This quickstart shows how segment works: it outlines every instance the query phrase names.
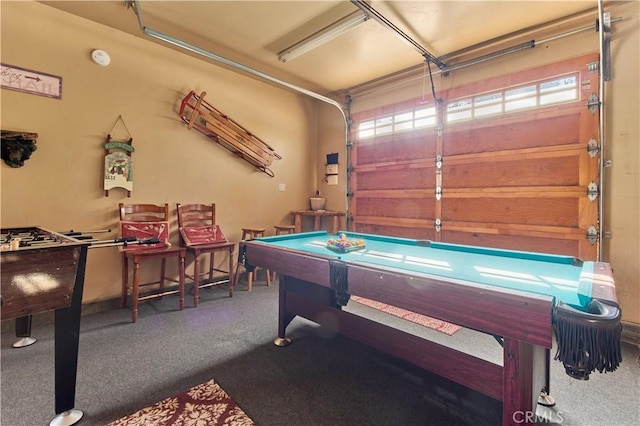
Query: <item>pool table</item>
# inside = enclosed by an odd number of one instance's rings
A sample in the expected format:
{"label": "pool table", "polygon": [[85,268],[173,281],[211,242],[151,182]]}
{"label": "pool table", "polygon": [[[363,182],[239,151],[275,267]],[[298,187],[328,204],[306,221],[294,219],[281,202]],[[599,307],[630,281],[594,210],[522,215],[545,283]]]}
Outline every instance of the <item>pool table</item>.
{"label": "pool table", "polygon": [[[297,315],[321,324],[328,319],[340,333],[501,401],[503,405],[502,424],[521,424],[523,413],[534,413],[541,391],[548,391],[550,354],[554,332],[559,345],[555,358],[564,363],[567,374],[579,379],[587,379],[592,371],[606,372],[615,370],[620,362],[621,313],[617,301],[611,268],[607,263],[583,261],[574,257],[469,246],[345,232],[334,235],[323,232],[310,232],[254,239],[244,243],[240,252],[249,268],[260,267],[276,272],[279,277],[279,316],[277,345],[284,346],[290,342],[285,333],[287,326]],[[503,364],[499,365],[342,310],[352,294],[493,335],[503,347]],[[329,249],[326,242],[341,238],[355,244],[359,239],[361,246]]]}

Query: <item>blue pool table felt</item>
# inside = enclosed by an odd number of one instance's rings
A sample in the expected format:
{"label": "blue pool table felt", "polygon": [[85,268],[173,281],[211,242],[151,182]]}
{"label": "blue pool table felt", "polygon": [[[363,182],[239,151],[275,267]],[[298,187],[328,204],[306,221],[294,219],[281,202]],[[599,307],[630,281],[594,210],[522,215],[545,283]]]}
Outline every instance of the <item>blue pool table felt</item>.
{"label": "blue pool table felt", "polygon": [[[478,285],[485,285],[551,296],[582,311],[591,298],[591,280],[594,262],[583,262],[573,257],[529,252],[488,248],[433,242],[429,242],[427,246],[421,245],[416,240],[346,232],[339,232],[335,235],[320,231],[260,238],[257,241],[289,249],[341,260],[350,263],[355,263],[400,270],[406,272],[443,277],[453,280],[459,280]],[[344,253],[337,253],[327,248],[327,241],[331,238],[337,238],[344,233],[347,239],[363,239],[366,245],[365,249]]]}

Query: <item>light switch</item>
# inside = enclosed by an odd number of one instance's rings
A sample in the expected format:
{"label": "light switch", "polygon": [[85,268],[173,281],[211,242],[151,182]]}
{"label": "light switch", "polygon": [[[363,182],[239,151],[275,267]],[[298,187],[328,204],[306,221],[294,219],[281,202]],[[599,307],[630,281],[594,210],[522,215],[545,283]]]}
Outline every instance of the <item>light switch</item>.
{"label": "light switch", "polygon": [[284,192],[285,190],[285,184],[283,183],[279,183],[278,187],[278,191],[280,192]]}

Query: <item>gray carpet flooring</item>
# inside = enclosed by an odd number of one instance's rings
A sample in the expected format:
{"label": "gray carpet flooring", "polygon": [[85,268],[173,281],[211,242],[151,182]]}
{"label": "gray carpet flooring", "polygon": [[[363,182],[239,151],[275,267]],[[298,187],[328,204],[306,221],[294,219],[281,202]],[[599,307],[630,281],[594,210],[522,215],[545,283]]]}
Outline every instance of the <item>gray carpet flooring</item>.
{"label": "gray carpet flooring", "polygon": [[[272,342],[277,333],[277,285],[268,287],[259,281],[249,293],[242,282],[231,299],[225,288],[202,289],[200,306],[194,309],[190,296],[183,312],[177,309],[177,299],[173,297],[141,303],[138,323],[131,323],[129,309],[118,309],[83,316],[81,327],[76,405],[85,414],[79,425],[102,425],[213,378],[257,424],[262,426],[299,425],[499,425],[501,421],[501,403],[409,365],[303,319],[296,318],[287,330],[294,343],[287,347],[277,347]],[[566,376],[560,363],[552,361],[551,388],[558,405],[538,412],[552,424],[588,426],[640,424],[640,370],[637,347],[624,345],[622,366],[615,373],[595,374],[587,381],[576,381]],[[4,426],[24,426],[47,425],[54,415],[53,370],[53,325],[45,321],[35,321],[32,335],[39,340],[33,346],[17,349],[10,347],[15,340],[12,328],[4,324],[1,345],[1,400],[0,423]],[[500,362],[500,347],[492,337],[462,329],[452,337],[409,324],[351,302],[346,309],[379,321],[391,322],[411,333],[422,334],[443,344],[454,346],[489,360]]]}

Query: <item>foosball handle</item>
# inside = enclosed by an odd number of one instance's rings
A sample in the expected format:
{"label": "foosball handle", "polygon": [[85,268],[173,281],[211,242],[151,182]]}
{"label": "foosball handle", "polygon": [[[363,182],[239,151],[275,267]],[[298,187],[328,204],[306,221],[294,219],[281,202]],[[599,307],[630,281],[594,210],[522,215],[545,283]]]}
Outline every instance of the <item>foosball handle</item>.
{"label": "foosball handle", "polygon": [[139,244],[148,245],[153,244],[157,244],[161,242],[158,238],[147,238],[149,239],[141,240],[137,243]]}
{"label": "foosball handle", "polygon": [[137,241],[136,237],[132,236],[128,236],[128,237],[117,238],[112,241],[115,243],[125,243],[125,245],[129,242],[133,242]]}

